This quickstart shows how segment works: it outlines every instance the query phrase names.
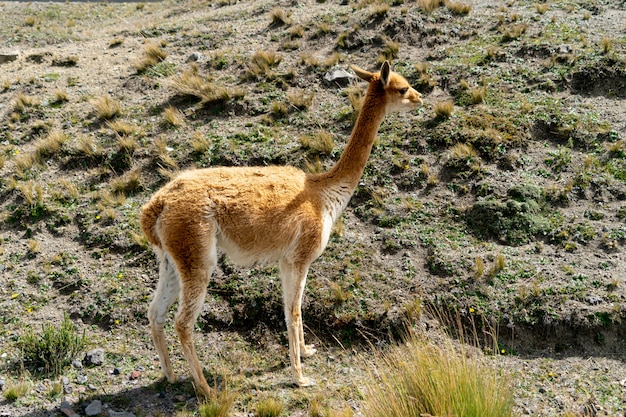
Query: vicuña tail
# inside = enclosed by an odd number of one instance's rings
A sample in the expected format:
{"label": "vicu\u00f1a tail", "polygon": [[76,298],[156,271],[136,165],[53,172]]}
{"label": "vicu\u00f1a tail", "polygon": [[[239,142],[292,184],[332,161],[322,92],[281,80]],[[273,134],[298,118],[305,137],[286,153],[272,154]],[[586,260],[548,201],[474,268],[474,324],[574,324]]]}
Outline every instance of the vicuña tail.
{"label": "vicu\u00f1a tail", "polygon": [[155,226],[158,219],[166,204],[160,196],[155,196],[142,208],[141,227],[149,243],[162,250],[160,239],[156,232]]}

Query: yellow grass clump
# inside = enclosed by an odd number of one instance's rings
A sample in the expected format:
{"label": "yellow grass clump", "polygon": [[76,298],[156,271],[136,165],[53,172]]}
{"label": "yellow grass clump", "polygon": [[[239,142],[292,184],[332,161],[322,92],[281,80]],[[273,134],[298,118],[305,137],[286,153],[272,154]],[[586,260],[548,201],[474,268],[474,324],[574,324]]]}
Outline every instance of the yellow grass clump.
{"label": "yellow grass clump", "polygon": [[394,347],[380,354],[376,362],[374,374],[366,383],[367,388],[363,412],[366,417],[410,417],[433,416],[494,417],[513,417],[513,395],[511,380],[475,348],[454,342],[447,337],[442,341],[434,342],[413,334],[408,337],[405,343]]}

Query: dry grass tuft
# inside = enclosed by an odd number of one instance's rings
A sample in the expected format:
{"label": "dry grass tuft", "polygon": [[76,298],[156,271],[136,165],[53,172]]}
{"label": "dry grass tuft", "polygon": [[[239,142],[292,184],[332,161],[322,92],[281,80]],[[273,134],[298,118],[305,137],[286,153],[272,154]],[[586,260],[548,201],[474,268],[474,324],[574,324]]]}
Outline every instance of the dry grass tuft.
{"label": "dry grass tuft", "polygon": [[282,402],[274,398],[270,397],[261,401],[257,404],[255,413],[255,417],[279,417],[284,409]]}
{"label": "dry grass tuft", "polygon": [[377,58],[379,65],[385,61],[391,61],[398,57],[399,49],[400,44],[392,39],[386,38],[380,52]]}
{"label": "dry grass tuft", "polygon": [[31,169],[34,165],[42,163],[45,160],[53,156],[59,151],[61,147],[67,140],[67,136],[62,131],[56,130],[51,132],[46,136],[38,141],[33,151],[18,156],[15,161],[18,174],[21,174],[23,171]]}
{"label": "dry grass tuft", "polygon": [[177,95],[184,97],[192,97],[200,100],[202,104],[207,105],[222,103],[228,101],[231,97],[231,92],[225,87],[215,84],[198,74],[198,70],[196,66],[192,66],[189,70],[185,71],[180,75],[173,77],[170,85]]}
{"label": "dry grass tuft", "polygon": [[225,390],[213,395],[212,398],[209,398],[206,403],[202,404],[198,407],[198,413],[200,417],[227,417],[230,415],[230,411],[236,399],[236,393],[228,390]]}
{"label": "dry grass tuft", "polygon": [[432,12],[436,9],[444,5],[444,0],[418,0],[417,3],[419,8],[423,11],[428,14]]}
{"label": "dry grass tuft", "polygon": [[509,42],[515,40],[519,38],[526,33],[527,29],[528,29],[528,25],[524,23],[520,23],[518,24],[511,24],[503,28],[502,33],[502,42]]}
{"label": "dry grass tuft", "polygon": [[325,131],[321,131],[314,135],[306,135],[300,137],[300,142],[302,146],[316,153],[330,155],[334,148],[334,142],[333,135],[330,133]]}
{"label": "dry grass tuft", "polygon": [[348,97],[351,106],[353,110],[351,118],[354,123],[357,119],[359,114],[364,100],[363,89],[356,87],[347,89]]}
{"label": "dry grass tuft", "polygon": [[471,5],[462,3],[460,2],[446,1],[445,4],[446,8],[452,13],[456,15],[463,16],[468,15],[472,9]]}
{"label": "dry grass tuft", "polygon": [[246,73],[247,77],[252,79],[271,78],[274,76],[273,69],[275,67],[282,61],[282,56],[275,52],[259,50],[254,53],[249,62]]}
{"label": "dry grass tuft", "polygon": [[365,396],[364,415],[370,417],[472,416],[489,417],[512,417],[514,403],[512,385],[509,377],[505,375],[475,349],[462,344],[455,343],[447,336],[444,341],[433,342],[412,333],[403,345],[396,346],[380,354],[374,365],[376,369],[370,379],[366,381],[367,392]]}
{"label": "dry grass tuft", "polygon": [[159,63],[159,62],[164,61],[168,54],[162,49],[161,45],[152,43],[147,43],[144,48],[144,57],[140,61],[135,64],[135,67],[140,74],[145,72]]}
{"label": "dry grass tuft", "polygon": [[290,105],[298,110],[304,110],[308,109],[311,105],[315,94],[312,92],[307,94],[306,90],[298,89],[290,89],[287,93],[287,100]]}
{"label": "dry grass tuft", "polygon": [[97,118],[101,120],[110,120],[120,115],[121,115],[121,105],[118,101],[113,99],[108,95],[104,95],[92,101],[92,104],[94,108]]}
{"label": "dry grass tuft", "polygon": [[276,27],[281,26],[287,26],[291,25],[292,21],[288,13],[283,10],[281,7],[276,7],[270,11],[271,22],[270,26]]}
{"label": "dry grass tuft", "polygon": [[21,93],[16,96],[14,103],[14,111],[18,113],[23,113],[27,108],[34,107],[39,105],[39,100]]}
{"label": "dry grass tuft", "polygon": [[483,86],[479,87],[476,87],[471,89],[469,93],[470,93],[470,102],[473,104],[479,104],[483,102],[484,102],[486,95],[487,92],[487,88]]}
{"label": "dry grass tuft", "polygon": [[111,189],[114,193],[119,194],[125,196],[130,194],[134,194],[138,192],[142,189],[141,180],[141,173],[139,169],[135,169],[127,173],[120,177],[115,178],[110,182]]}
{"label": "dry grass tuft", "polygon": [[436,103],[434,109],[437,118],[444,119],[446,119],[450,117],[453,111],[454,106],[453,101],[449,100],[445,100],[447,101],[441,101]]}
{"label": "dry grass tuft", "polygon": [[140,129],[137,125],[129,123],[122,121],[117,120],[113,121],[110,121],[105,124],[118,135],[123,136],[128,136],[139,133]]}
{"label": "dry grass tuft", "polygon": [[196,131],[192,136],[191,145],[195,153],[202,155],[210,149],[211,145],[210,141],[200,132]]}
{"label": "dry grass tuft", "polygon": [[100,146],[95,142],[92,136],[85,135],[78,138],[77,144],[76,146],[76,150],[86,157],[91,158],[101,154],[102,151]]}
{"label": "dry grass tuft", "polygon": [[166,125],[174,127],[179,127],[184,125],[185,121],[185,117],[183,113],[179,110],[172,106],[168,106],[162,113],[163,120]]}

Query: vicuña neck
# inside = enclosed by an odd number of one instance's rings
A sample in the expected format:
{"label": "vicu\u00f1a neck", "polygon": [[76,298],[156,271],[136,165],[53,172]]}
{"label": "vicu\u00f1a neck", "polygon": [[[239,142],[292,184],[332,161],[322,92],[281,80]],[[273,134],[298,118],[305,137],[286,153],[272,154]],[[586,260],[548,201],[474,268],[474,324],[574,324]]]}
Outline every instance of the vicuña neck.
{"label": "vicu\u00f1a neck", "polygon": [[355,189],[362,175],[379,128],[385,116],[385,104],[383,101],[384,92],[379,82],[372,82],[368,90],[355,125],[345,149],[338,162],[328,171],[320,175],[319,179]]}

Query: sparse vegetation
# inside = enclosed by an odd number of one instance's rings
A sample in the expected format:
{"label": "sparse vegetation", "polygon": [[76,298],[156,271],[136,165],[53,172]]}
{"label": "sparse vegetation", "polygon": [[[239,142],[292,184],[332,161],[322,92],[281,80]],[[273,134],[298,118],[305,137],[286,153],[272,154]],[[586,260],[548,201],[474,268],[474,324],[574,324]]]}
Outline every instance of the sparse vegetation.
{"label": "sparse vegetation", "polygon": [[37,333],[32,329],[23,334],[20,338],[19,345],[26,365],[36,371],[41,368],[46,374],[54,376],[59,375],[66,366],[85,348],[87,341],[85,334],[78,334],[76,328],[67,315],[65,315],[62,323],[58,326],[47,324],[42,325],[41,332]]}
{"label": "sparse vegetation", "polygon": [[449,415],[511,417],[515,415],[513,411],[513,399],[510,379],[495,368],[488,360],[473,352],[467,347],[448,342],[443,347],[413,335],[407,342],[382,354],[374,365],[377,369],[376,374],[368,381],[365,405],[365,415],[369,417],[383,416],[390,417],[419,417],[427,415],[438,416]]}

